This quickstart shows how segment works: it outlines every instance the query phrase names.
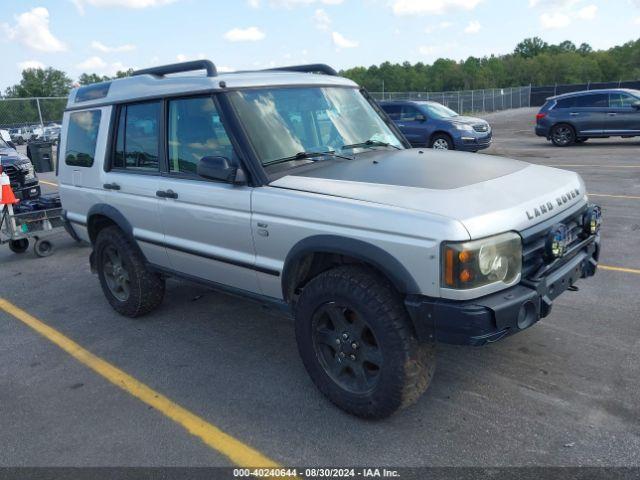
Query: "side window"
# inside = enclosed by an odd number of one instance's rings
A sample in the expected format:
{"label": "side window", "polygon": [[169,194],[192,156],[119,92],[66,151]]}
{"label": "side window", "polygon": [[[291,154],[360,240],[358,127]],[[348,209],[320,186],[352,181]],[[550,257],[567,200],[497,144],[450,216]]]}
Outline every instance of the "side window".
{"label": "side window", "polygon": [[623,93],[615,93],[610,95],[610,102],[609,106],[612,108],[629,108],[633,106],[639,100],[634,97],[630,95]]}
{"label": "side window", "polygon": [[415,117],[420,114],[419,110],[416,108],[412,106],[403,106],[402,109],[401,118],[399,118],[403,121],[413,121],[417,118]]}
{"label": "side window", "polygon": [[101,116],[101,110],[91,110],[87,111],[72,112],[69,117],[65,156],[65,163],[70,166],[85,167],[91,167],[94,161],[97,139]]}
{"label": "side window", "polygon": [[608,108],[609,104],[608,94],[590,94],[582,96],[576,98],[576,107],[581,108],[597,108],[601,107]]}
{"label": "side window", "polygon": [[556,106],[555,109],[567,109],[572,108],[576,106],[576,97],[571,97],[567,98],[561,99],[556,102]]}
{"label": "side window", "polygon": [[112,166],[114,168],[136,171],[158,171],[159,167],[158,157],[160,114],[160,102],[155,102],[144,103],[122,106],[119,113],[114,156]]}
{"label": "side window", "polygon": [[400,120],[401,112],[401,106],[399,105],[386,105],[382,106],[383,110],[387,113],[390,118],[395,121]]}
{"label": "side window", "polygon": [[196,173],[198,162],[205,156],[221,156],[231,159],[234,155],[233,147],[222,123],[214,101],[211,97],[182,99],[169,101],[168,112],[168,149],[169,171],[173,173]]}

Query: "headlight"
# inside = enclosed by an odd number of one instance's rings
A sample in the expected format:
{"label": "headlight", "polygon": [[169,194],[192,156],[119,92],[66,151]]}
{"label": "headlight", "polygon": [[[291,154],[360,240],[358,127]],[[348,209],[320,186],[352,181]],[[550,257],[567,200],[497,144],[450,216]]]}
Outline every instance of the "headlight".
{"label": "headlight", "polygon": [[33,165],[30,163],[26,164],[23,164],[21,167],[25,175],[25,180],[30,181],[28,180],[32,180],[36,178],[35,171]]}
{"label": "headlight", "polygon": [[460,123],[454,123],[455,128],[459,130],[466,131],[473,131],[473,129],[472,125]]}
{"label": "headlight", "polygon": [[520,278],[522,263],[522,242],[520,236],[513,232],[510,232],[479,240],[464,242],[444,242],[442,248],[442,273],[441,284],[443,288],[466,290],[498,283],[509,285],[517,282]]}

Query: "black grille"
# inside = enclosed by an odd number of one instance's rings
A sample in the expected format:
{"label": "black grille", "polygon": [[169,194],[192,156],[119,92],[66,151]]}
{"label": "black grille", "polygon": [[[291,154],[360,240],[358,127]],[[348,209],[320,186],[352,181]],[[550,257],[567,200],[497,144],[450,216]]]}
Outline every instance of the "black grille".
{"label": "black grille", "polygon": [[523,244],[523,256],[522,277],[526,279],[531,279],[541,267],[551,264],[554,260],[547,257],[545,250],[547,237],[553,226],[562,223],[567,227],[569,234],[573,239],[568,248],[569,249],[589,237],[584,231],[582,225],[582,217],[586,207],[563,218],[546,222],[544,228],[533,227],[522,232]]}
{"label": "black grille", "polygon": [[14,166],[3,166],[3,171],[8,175],[12,187],[16,186],[20,186],[22,183],[22,174],[20,170]]}
{"label": "black grille", "polygon": [[483,133],[484,132],[488,132],[489,128],[490,127],[486,124],[475,124],[477,125],[473,125],[473,129],[477,132]]}

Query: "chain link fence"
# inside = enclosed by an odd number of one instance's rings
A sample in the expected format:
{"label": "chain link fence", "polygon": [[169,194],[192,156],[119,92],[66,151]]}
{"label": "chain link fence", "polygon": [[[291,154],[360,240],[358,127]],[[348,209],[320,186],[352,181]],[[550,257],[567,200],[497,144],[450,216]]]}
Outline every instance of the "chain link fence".
{"label": "chain link fence", "polygon": [[436,101],[460,113],[483,112],[489,112],[526,107],[530,107],[531,86],[510,88],[473,90],[442,92],[372,92],[371,94],[377,101],[388,100]]}
{"label": "chain link fence", "polygon": [[6,98],[0,99],[0,129],[7,129],[42,126],[51,123],[61,123],[63,114],[67,101],[67,97],[39,97],[37,98]]}

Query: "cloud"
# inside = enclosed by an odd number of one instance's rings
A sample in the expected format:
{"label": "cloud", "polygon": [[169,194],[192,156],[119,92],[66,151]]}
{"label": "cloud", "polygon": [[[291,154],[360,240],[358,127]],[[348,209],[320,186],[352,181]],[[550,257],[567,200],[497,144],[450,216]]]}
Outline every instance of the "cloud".
{"label": "cloud", "polygon": [[41,62],[36,60],[25,60],[27,61],[20,62],[17,64],[21,72],[22,71],[30,69],[45,69],[45,65]]}
{"label": "cloud", "polygon": [[467,11],[474,10],[483,0],[392,0],[392,9],[394,14],[399,16],[408,15],[425,15],[427,14],[438,15],[460,10]]}
{"label": "cloud", "polygon": [[543,28],[548,29],[556,29],[563,28],[567,26],[571,23],[571,18],[566,14],[559,12],[555,12],[553,13],[543,13],[540,17],[540,21]]}
{"label": "cloud", "polygon": [[110,47],[98,41],[92,41],[90,46],[94,49],[104,53],[117,52],[125,52],[134,50],[136,48],[135,45],[129,44],[125,44],[118,46]]}
{"label": "cloud", "polygon": [[65,51],[67,48],[63,42],[53,35],[49,26],[49,11],[44,7],[36,7],[15,17],[14,27],[7,24],[1,24],[7,36],[11,40],[15,40],[33,50],[52,53]]}
{"label": "cloud", "polygon": [[179,53],[181,54],[176,55],[176,60],[179,62],[184,62],[193,60],[197,60],[206,59],[206,55],[203,53],[199,53],[195,55],[190,55]]}
{"label": "cloud", "polygon": [[637,17],[634,21],[634,22],[636,25],[640,25],[640,17]]}
{"label": "cloud", "polygon": [[244,29],[240,28],[235,28],[226,32],[223,37],[228,41],[233,42],[258,41],[263,40],[266,36],[264,32],[257,27],[253,26]]}
{"label": "cloud", "polygon": [[359,42],[348,39],[339,33],[334,31],[332,34],[332,39],[335,46],[339,48],[354,48],[359,46]]}
{"label": "cloud", "polygon": [[529,6],[532,8],[539,6],[547,6],[555,8],[568,8],[573,6],[583,0],[529,0]]}
{"label": "cloud", "polygon": [[313,17],[315,21],[316,28],[320,30],[328,30],[331,23],[331,19],[324,9],[321,8],[316,10]]}
{"label": "cloud", "polygon": [[577,14],[578,18],[584,20],[591,20],[595,19],[598,11],[598,7],[595,5],[589,5],[579,10]]}
{"label": "cloud", "polygon": [[419,52],[423,55],[428,56],[433,54],[437,52],[438,51],[438,47],[429,45],[424,45],[419,47]]}
{"label": "cloud", "polygon": [[88,58],[84,61],[76,65],[76,69],[87,71],[101,71],[106,68],[108,64],[101,57],[93,56]]}
{"label": "cloud", "polygon": [[81,14],[84,13],[85,6],[89,6],[101,8],[102,7],[119,7],[135,9],[141,9],[165,5],[175,2],[176,0],[72,0]]}
{"label": "cloud", "polygon": [[481,29],[481,25],[479,21],[470,21],[466,28],[464,30],[465,33],[470,34],[474,34],[478,33]]}
{"label": "cloud", "polygon": [[[275,8],[287,8],[291,9],[300,6],[305,6],[314,4],[318,3],[326,5],[337,5],[342,4],[344,0],[268,0],[268,5]],[[248,0],[247,2],[250,7],[254,8],[258,8],[262,5],[263,1],[261,0]]]}

